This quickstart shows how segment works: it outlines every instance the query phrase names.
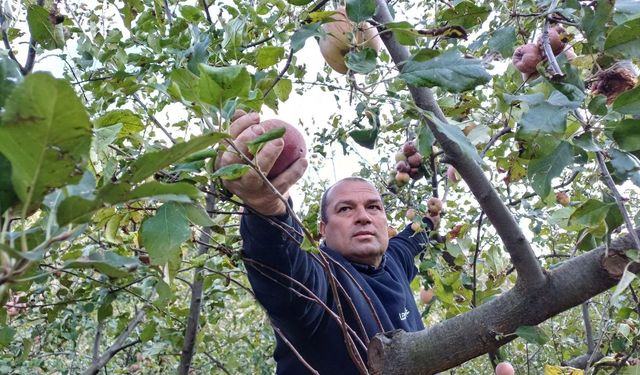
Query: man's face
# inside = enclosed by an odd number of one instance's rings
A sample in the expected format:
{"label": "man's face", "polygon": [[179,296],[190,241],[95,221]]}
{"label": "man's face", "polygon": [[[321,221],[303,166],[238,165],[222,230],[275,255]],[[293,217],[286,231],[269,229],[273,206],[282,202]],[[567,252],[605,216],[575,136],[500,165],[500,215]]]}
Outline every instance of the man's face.
{"label": "man's face", "polygon": [[372,185],[364,181],[347,180],[334,185],[329,192],[326,201],[327,223],[320,223],[320,231],[324,238],[327,246],[344,256],[347,260],[378,267],[389,243],[387,219],[379,193]]}

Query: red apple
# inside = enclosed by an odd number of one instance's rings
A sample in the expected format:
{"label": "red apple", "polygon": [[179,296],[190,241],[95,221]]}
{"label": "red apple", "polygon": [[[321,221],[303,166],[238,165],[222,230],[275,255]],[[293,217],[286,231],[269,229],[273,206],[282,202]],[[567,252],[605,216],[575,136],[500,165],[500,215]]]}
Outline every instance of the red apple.
{"label": "red apple", "polygon": [[496,366],[495,370],[495,374],[498,375],[514,375],[515,371],[512,365],[508,362],[501,362]]}
{"label": "red apple", "polygon": [[292,165],[297,160],[306,156],[306,144],[303,136],[297,128],[290,124],[278,119],[270,119],[260,123],[266,132],[278,128],[285,127],[285,133],[283,137],[284,145],[283,149],[267,176],[270,179],[275,178]]}
{"label": "red apple", "polygon": [[414,154],[418,151],[416,146],[415,142],[411,141],[404,143],[402,150],[404,154],[407,158]]}
{"label": "red apple", "polygon": [[521,46],[516,49],[513,55],[512,60],[513,65],[522,73],[532,73],[536,72],[536,66],[541,62],[543,58],[540,52],[540,50],[537,44],[530,43]]}

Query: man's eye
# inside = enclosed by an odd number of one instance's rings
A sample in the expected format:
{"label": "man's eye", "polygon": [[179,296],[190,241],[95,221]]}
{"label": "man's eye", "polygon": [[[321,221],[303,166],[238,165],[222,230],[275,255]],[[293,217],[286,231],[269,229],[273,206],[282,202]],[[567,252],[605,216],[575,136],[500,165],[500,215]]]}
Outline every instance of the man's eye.
{"label": "man's eye", "polygon": [[346,206],[344,207],[340,207],[338,210],[338,212],[345,212],[351,209],[349,208],[351,207],[346,207]]}
{"label": "man's eye", "polygon": [[372,205],[368,207],[371,209],[376,210],[381,210],[381,206],[377,205]]}

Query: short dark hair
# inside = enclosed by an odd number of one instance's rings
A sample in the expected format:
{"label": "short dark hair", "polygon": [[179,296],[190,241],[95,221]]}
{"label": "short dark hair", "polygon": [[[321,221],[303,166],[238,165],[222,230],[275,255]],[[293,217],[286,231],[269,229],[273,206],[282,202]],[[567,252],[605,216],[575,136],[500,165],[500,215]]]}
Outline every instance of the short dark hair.
{"label": "short dark hair", "polygon": [[372,182],[364,178],[356,176],[350,176],[352,177],[347,177],[340,180],[335,183],[325,190],[321,197],[320,216],[322,222],[326,224],[328,222],[327,205],[327,198],[329,193],[334,187],[343,182],[348,181],[355,181],[364,182],[370,184],[375,187]]}

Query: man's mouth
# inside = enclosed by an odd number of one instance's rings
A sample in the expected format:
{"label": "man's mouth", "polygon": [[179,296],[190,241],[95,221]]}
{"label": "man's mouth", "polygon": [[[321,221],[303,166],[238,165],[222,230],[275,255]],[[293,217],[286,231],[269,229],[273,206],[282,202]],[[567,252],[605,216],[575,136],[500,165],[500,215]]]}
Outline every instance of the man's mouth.
{"label": "man's mouth", "polygon": [[368,231],[359,231],[354,234],[354,237],[359,237],[374,236],[375,234],[374,232]]}

